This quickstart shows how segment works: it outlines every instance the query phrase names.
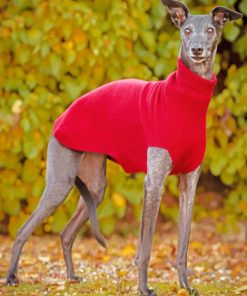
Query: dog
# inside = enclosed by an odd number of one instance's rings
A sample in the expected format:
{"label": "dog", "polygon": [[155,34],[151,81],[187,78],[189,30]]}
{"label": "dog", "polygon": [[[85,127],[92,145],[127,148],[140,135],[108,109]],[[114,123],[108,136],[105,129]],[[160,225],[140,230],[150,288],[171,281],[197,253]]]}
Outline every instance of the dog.
{"label": "dog", "polygon": [[146,172],[144,188],[145,192],[142,219],[136,262],[139,276],[139,290],[141,295],[156,296],[155,291],[148,288],[148,277],[147,273],[153,236],[161,198],[163,184],[169,174],[179,174],[180,180],[179,230],[177,260],[177,267],[180,287],[186,289],[192,295],[199,295],[198,291],[190,287],[187,272],[187,254],[194,197],[205,150],[206,114],[216,81],[213,69],[218,39],[226,22],[242,18],[241,14],[224,7],[216,7],[207,15],[191,15],[187,6],[178,1],[162,0],[168,11],[174,24],[180,29],[182,41],[180,50],[177,70],[165,80],[148,82],[135,79],[120,80],[105,85],[79,98],[57,119],[48,147],[46,187],[37,207],[28,220],[19,230],[12,251],[12,256],[7,278],[7,285],[14,285],[18,282],[17,271],[19,257],[24,244],[34,229],[64,201],[71,188],[76,185],[81,194],[77,209],[65,228],[61,236],[68,279],[81,280],[74,274],[71,251],[76,234],[84,222],[89,218],[96,238],[101,245],[105,246],[104,238],[100,233],[95,210],[103,199],[106,183],[106,163],[107,157],[118,163],[128,172]]}

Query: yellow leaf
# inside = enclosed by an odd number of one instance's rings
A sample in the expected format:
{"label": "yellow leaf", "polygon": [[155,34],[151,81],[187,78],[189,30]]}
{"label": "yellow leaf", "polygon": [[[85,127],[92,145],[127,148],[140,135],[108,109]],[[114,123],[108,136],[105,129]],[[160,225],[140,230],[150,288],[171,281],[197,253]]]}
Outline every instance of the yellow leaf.
{"label": "yellow leaf", "polygon": [[105,255],[104,257],[103,255],[102,261],[104,262],[108,262],[109,261],[111,257],[109,255]]}
{"label": "yellow leaf", "polygon": [[11,111],[15,114],[20,114],[22,112],[23,108],[23,104],[21,100],[16,100],[12,107]]}
{"label": "yellow leaf", "polygon": [[200,249],[204,246],[203,245],[201,242],[197,241],[193,241],[190,243],[190,247],[194,248],[195,249]]}
{"label": "yellow leaf", "polygon": [[133,245],[126,245],[123,250],[122,250],[120,254],[122,254],[120,255],[124,257],[128,257],[132,256],[131,257],[135,255],[136,251],[136,250]]}
{"label": "yellow leaf", "polygon": [[115,205],[120,208],[122,208],[126,207],[126,201],[123,196],[116,192],[112,194],[112,198],[114,205]]}
{"label": "yellow leaf", "polygon": [[73,43],[80,44],[86,44],[88,40],[87,36],[84,31],[80,28],[75,28],[75,31],[74,29],[72,36],[72,40],[75,42]]}
{"label": "yellow leaf", "polygon": [[123,270],[123,269],[119,271],[118,272],[118,276],[123,277],[127,275],[128,274],[128,270]]}

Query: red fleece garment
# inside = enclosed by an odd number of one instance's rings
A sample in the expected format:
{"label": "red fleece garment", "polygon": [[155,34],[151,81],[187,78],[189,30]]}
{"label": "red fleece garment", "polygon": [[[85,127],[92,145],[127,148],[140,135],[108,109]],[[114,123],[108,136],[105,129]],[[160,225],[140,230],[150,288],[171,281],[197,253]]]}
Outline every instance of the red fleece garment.
{"label": "red fleece garment", "polygon": [[56,139],[64,146],[79,151],[103,153],[107,155],[122,166],[127,173],[147,172],[147,147],[158,147],[165,148],[169,151],[173,164],[172,174],[187,173],[192,171],[200,165],[204,157],[206,142],[206,115],[216,82],[215,74],[212,80],[207,80],[194,73],[179,60],[177,70],[168,76],[166,80],[149,82],[135,79],[118,80],[104,85],[86,94],[74,101],[71,105],[55,122],[53,133]]}

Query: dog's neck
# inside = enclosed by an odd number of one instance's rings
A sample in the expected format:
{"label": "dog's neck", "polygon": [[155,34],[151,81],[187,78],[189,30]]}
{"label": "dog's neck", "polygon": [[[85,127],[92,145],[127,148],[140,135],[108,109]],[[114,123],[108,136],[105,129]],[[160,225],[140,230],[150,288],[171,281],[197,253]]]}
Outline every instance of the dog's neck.
{"label": "dog's neck", "polygon": [[202,77],[206,79],[211,80],[213,76],[213,72],[215,57],[217,49],[216,47],[209,57],[208,56],[204,62],[198,64],[193,62],[188,56],[185,51],[182,44],[180,50],[179,57],[188,68],[193,72]]}

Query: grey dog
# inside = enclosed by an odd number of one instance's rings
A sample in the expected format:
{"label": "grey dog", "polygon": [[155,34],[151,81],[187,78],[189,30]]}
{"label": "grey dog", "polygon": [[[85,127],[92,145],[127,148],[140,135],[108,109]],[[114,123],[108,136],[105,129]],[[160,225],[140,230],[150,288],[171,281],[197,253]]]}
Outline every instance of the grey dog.
{"label": "grey dog", "polygon": [[[81,194],[77,209],[65,228],[61,236],[68,279],[81,279],[75,276],[71,253],[73,242],[82,224],[89,218],[96,237],[101,244],[105,245],[104,240],[99,231],[96,216],[96,208],[103,199],[106,183],[106,163],[107,155],[90,152],[77,152],[63,146],[52,136],[49,143],[47,168],[46,187],[39,204],[28,220],[19,230],[12,251],[12,256],[7,278],[7,285],[14,285],[18,282],[17,272],[19,257],[24,244],[34,229],[64,201],[71,188],[76,185]],[[205,79],[211,80],[213,76],[213,69],[218,40],[224,26],[227,22],[241,18],[242,14],[223,7],[217,7],[212,10],[209,15],[191,15],[188,8],[178,1],[162,0],[163,4],[167,6],[173,22],[180,30],[182,41],[179,57],[190,70]],[[147,172],[145,180],[145,192],[142,221],[136,261],[139,275],[139,290],[141,295],[156,295],[155,291],[148,288],[147,273],[153,236],[162,193],[162,188],[166,178],[172,170],[173,162],[168,150],[158,147],[148,147],[147,154]],[[187,274],[187,254],[195,192],[200,173],[200,164],[194,171],[180,175],[179,235],[178,240],[177,265],[180,287],[187,289],[191,295],[199,295],[198,291],[190,287]]]}

